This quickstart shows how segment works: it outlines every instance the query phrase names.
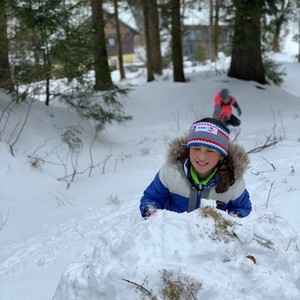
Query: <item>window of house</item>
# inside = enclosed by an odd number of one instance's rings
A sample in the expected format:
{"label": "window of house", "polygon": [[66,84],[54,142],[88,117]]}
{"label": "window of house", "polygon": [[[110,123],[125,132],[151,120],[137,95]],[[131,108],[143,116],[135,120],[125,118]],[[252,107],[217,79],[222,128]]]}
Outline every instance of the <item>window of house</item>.
{"label": "window of house", "polygon": [[111,59],[110,62],[112,68],[116,68],[117,64],[117,63],[116,59]]}
{"label": "window of house", "polygon": [[114,47],[116,43],[116,42],[114,37],[109,37],[107,43],[108,41],[108,46],[110,47]]}

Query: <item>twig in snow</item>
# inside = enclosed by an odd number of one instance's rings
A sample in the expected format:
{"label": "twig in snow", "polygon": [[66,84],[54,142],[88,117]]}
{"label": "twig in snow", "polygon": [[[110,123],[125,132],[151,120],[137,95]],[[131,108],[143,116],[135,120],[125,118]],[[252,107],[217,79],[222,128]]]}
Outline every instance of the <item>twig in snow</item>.
{"label": "twig in snow", "polygon": [[152,296],[150,297],[154,297],[151,299],[155,299],[157,298],[153,296],[151,292],[146,289],[146,288],[141,285],[126,279],[121,279],[124,281],[136,286],[137,288],[147,293],[147,295]]}
{"label": "twig in snow", "polygon": [[285,250],[286,252],[288,250],[291,244],[292,240],[291,238]]}
{"label": "twig in snow", "polygon": [[270,164],[274,171],[276,171],[276,169],[274,165],[275,164],[270,163],[268,160],[261,156],[261,158],[265,160],[268,164]]}
{"label": "twig in snow", "polygon": [[175,121],[177,129],[177,132],[179,132],[180,128],[180,114],[178,109],[176,109],[176,114],[174,113],[172,113],[172,115]]}
{"label": "twig in snow", "polygon": [[2,211],[1,210],[0,219],[0,231],[2,230],[5,224],[6,224],[9,217],[11,207],[9,207],[8,211],[7,211],[5,219],[3,219]]}
{"label": "twig in snow", "polygon": [[275,250],[274,245],[272,241],[268,240],[256,235],[257,234],[254,234],[255,238],[254,239],[257,243],[272,250]]}
{"label": "twig in snow", "polygon": [[265,149],[278,143],[278,140],[276,139],[270,141],[271,137],[272,136],[268,136],[266,141],[264,145],[254,148],[253,149],[248,151],[247,154],[260,152],[261,151],[264,149]]}
{"label": "twig in snow", "polygon": [[266,208],[268,208],[268,205],[270,194],[273,186],[275,182],[274,180],[271,185],[269,190],[266,204]]}
{"label": "twig in snow", "polygon": [[69,205],[73,205],[73,203],[67,199],[68,198],[61,193],[60,192],[56,192],[61,195],[60,196],[56,195],[53,193],[49,191],[47,192],[54,197],[54,199],[55,197],[58,205],[58,206],[65,205],[68,203]]}
{"label": "twig in snow", "polygon": [[24,129],[28,119],[31,108],[34,101],[33,99],[29,104],[29,106],[27,110],[25,118],[20,130],[19,131],[16,138],[15,138],[14,142],[13,142],[9,145],[10,147],[11,154],[14,156],[13,146],[14,148],[14,146],[17,142],[20,136]]}
{"label": "twig in snow", "polygon": [[85,239],[84,235],[77,229],[76,230],[80,235],[83,239]]}
{"label": "twig in snow", "polygon": [[240,127],[238,131],[239,132],[237,132],[232,140],[233,143],[236,141],[241,131]]}

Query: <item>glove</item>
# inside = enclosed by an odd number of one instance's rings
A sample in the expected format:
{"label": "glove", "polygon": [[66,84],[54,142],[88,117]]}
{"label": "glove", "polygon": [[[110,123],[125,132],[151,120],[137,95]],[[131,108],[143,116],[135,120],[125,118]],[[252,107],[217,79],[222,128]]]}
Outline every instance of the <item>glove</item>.
{"label": "glove", "polygon": [[150,217],[151,216],[155,215],[158,208],[157,207],[153,205],[149,205],[145,210],[145,212],[144,216],[146,219]]}
{"label": "glove", "polygon": [[238,215],[234,212],[230,212],[229,215],[233,217],[238,217]]}
{"label": "glove", "polygon": [[237,108],[238,117],[239,116],[241,116],[242,112],[240,108]]}
{"label": "glove", "polygon": [[233,217],[240,217],[241,219],[242,215],[238,212],[232,211],[233,212],[229,212],[229,215]]}
{"label": "glove", "polygon": [[221,115],[220,118],[221,121],[225,122],[229,120],[229,118],[223,115]]}

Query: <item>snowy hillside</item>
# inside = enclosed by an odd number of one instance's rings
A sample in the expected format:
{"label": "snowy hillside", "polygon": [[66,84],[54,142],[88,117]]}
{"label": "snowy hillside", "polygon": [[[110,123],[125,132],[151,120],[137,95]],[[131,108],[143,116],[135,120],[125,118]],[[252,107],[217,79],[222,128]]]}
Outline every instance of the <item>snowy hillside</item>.
{"label": "snowy hillside", "polygon": [[[1,262],[0,300],[58,300],[101,299],[105,300],[164,299],[169,287],[179,282],[184,294],[191,293],[189,299],[254,299],[300,299],[300,242],[299,235],[300,187],[300,87],[296,79],[300,73],[300,65],[289,61],[283,63],[287,74],[282,88],[270,85],[258,88],[257,84],[201,72],[200,68],[189,68],[188,83],[175,83],[168,81],[158,81],[146,84],[137,81],[145,78],[135,78],[134,88],[129,97],[122,100],[127,114],[132,115],[134,120],[124,126],[110,125],[100,133],[90,151],[95,129],[91,124],[62,106],[46,106],[37,101],[32,104],[26,126],[18,136],[30,105],[9,106],[9,97],[2,91],[0,95],[1,166],[0,171],[1,180],[0,197],[1,208],[0,255]],[[164,162],[168,143],[173,139],[186,133],[191,123],[212,113],[214,94],[224,87],[230,88],[243,110],[241,130],[233,128],[230,136],[249,151],[263,146],[267,141],[276,140],[274,145],[249,154],[250,166],[245,178],[254,209],[248,218],[236,219],[214,209],[214,201],[207,200],[204,204],[213,209],[180,214],[163,211],[145,221],[139,214],[139,201],[143,192]],[[74,135],[81,146],[72,150],[63,139],[67,133]],[[211,211],[219,213],[218,218],[230,226],[225,229],[212,219]],[[13,143],[14,157],[9,147]]]}

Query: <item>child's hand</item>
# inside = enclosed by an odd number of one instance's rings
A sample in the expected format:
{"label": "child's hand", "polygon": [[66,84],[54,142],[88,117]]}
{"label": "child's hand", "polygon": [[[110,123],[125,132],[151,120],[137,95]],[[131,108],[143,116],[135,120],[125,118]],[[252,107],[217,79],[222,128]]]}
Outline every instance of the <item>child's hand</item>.
{"label": "child's hand", "polygon": [[237,217],[242,218],[242,216],[239,212],[233,211],[228,213],[230,214],[229,215],[233,217]]}
{"label": "child's hand", "polygon": [[157,212],[157,210],[154,210],[153,213],[152,211],[148,217],[150,217],[154,216]]}
{"label": "child's hand", "polygon": [[155,215],[157,210],[157,207],[153,205],[149,205],[146,209],[145,217],[146,219],[150,217],[151,216]]}
{"label": "child's hand", "polygon": [[234,212],[230,212],[229,215],[233,217],[238,217],[238,215]]}

